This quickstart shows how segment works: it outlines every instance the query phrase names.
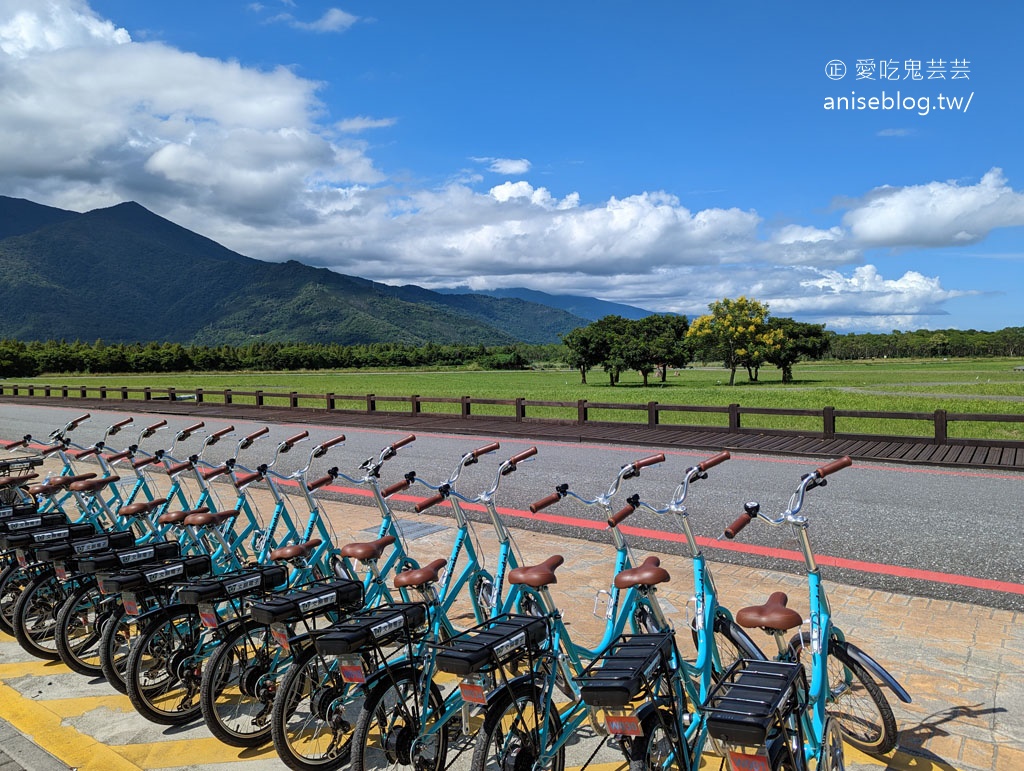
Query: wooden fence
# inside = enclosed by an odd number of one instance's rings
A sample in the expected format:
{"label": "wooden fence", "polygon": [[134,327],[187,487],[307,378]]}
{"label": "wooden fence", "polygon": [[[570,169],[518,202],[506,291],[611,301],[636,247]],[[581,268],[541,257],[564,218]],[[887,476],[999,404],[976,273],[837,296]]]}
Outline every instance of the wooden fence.
{"label": "wooden fence", "polygon": [[[256,391],[90,386],[61,386],[0,383],[0,396],[69,401],[84,400],[115,401],[190,401],[198,404],[249,405],[259,408],[325,410],[340,413],[379,414],[403,414],[411,417],[432,416],[467,419],[482,418],[523,422],[534,421],[572,425],[619,424],[653,427],[665,425],[723,432],[815,436],[822,438],[889,438],[906,436],[936,444],[989,444],[992,440],[968,435],[971,424],[1024,424],[1024,414],[953,413],[940,409],[930,412],[855,411],[827,406],[819,409],[801,409],[746,407],[734,403],[727,406],[707,406],[648,403],[612,403],[588,401],[547,401],[522,398],[506,399],[455,397],[356,395]],[[923,430],[908,434],[858,432],[849,428],[866,419],[919,427]],[[1024,447],[1024,441],[999,439],[999,445]],[[962,424],[957,436],[951,436],[951,425]],[[836,430],[839,422],[846,431]]]}

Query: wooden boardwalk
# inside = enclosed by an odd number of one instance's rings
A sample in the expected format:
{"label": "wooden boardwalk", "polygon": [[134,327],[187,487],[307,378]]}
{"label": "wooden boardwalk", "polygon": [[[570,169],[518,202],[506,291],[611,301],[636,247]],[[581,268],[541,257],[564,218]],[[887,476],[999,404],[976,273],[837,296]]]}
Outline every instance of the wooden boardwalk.
{"label": "wooden boardwalk", "polygon": [[88,410],[115,410],[133,413],[171,414],[206,419],[248,420],[257,422],[382,428],[415,432],[466,434],[488,437],[511,437],[562,442],[627,444],[656,448],[686,448],[754,453],[831,457],[848,456],[860,460],[1018,471],[1024,471],[1024,442],[984,443],[952,439],[942,444],[926,438],[862,436],[845,435],[832,438],[788,432],[773,432],[750,429],[732,430],[684,426],[589,422],[585,424],[536,419],[515,420],[511,418],[420,413],[415,416],[407,413],[379,411],[372,412],[205,403],[159,400],[67,399],[20,397],[0,397],[2,403],[73,406]]}

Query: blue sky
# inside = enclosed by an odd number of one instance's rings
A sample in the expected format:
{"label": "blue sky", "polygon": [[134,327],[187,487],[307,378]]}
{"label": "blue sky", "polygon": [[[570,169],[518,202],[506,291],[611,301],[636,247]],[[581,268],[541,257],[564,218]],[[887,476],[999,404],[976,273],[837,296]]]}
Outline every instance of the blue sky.
{"label": "blue sky", "polygon": [[[388,283],[485,288],[518,286],[619,301],[655,310],[700,315],[712,300],[746,294],[768,303],[774,314],[827,323],[835,332],[930,328],[994,329],[1024,324],[1019,298],[1024,282],[1024,178],[1017,41],[1024,14],[1015,4],[934,2],[787,3],[581,2],[386,2],[53,0],[0,0],[0,193],[80,211],[131,200],[249,256],[270,260],[293,259]],[[833,59],[847,68],[839,81],[827,77]]]}

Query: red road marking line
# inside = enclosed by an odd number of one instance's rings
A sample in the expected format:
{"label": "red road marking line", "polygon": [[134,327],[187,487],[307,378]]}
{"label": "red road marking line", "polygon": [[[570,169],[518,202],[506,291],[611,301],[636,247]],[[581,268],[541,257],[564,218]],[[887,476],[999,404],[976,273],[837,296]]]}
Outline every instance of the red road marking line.
{"label": "red road marking line", "polygon": [[[945,573],[882,563],[862,561],[824,555],[815,555],[817,562],[821,565],[867,573],[892,576],[974,588],[1013,594],[1024,594],[1024,585],[1015,583],[964,575]],[[802,563],[804,558],[799,552],[750,544],[717,540],[698,536],[697,541],[701,547],[749,554]],[[500,515],[590,530],[602,530],[607,527],[604,522],[548,513],[532,513],[516,509],[497,507]],[[678,543],[686,543],[683,534],[624,525],[619,528],[628,535]],[[328,490],[365,497],[373,495],[367,490],[335,486],[325,486]],[[426,499],[411,495],[395,494],[392,499],[415,503]],[[463,504],[468,510],[485,511],[484,507],[476,504]],[[450,502],[446,501],[439,505],[450,506]]]}

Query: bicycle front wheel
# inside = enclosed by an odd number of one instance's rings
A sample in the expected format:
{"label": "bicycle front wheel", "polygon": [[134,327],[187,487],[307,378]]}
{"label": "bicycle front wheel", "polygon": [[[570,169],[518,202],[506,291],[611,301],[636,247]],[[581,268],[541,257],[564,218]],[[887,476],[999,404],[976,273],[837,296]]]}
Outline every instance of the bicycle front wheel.
{"label": "bicycle front wheel", "polygon": [[202,629],[198,614],[193,608],[178,606],[151,620],[130,649],[125,671],[128,696],[136,710],[144,717],[154,723],[166,725],[182,725],[198,717],[201,709],[199,701],[201,666],[199,651]]}
{"label": "bicycle front wheel", "polygon": [[419,684],[423,676],[415,668],[403,667],[384,674],[383,680],[367,697],[357,720],[353,736],[352,771],[407,768],[417,771],[441,771],[445,768],[447,753],[447,728],[436,723],[444,709],[444,700],[438,687],[431,681],[429,685],[429,705],[425,703]]}
{"label": "bicycle front wheel", "polygon": [[15,606],[30,578],[23,568],[14,561],[0,572],[0,630],[10,635],[14,634],[13,620]]}
{"label": "bicycle front wheel", "polygon": [[[826,713],[838,724],[844,738],[850,744],[870,755],[883,755],[891,751],[897,744],[897,728],[894,714],[881,689],[867,671],[851,657],[842,644],[834,641],[829,645],[827,663],[829,692],[827,696]],[[790,639],[789,650],[793,660],[803,663],[810,683],[811,643],[810,632],[803,632]]]}
{"label": "bicycle front wheel", "polygon": [[[561,722],[553,703],[544,701],[539,690],[533,683],[522,683],[503,690],[488,707],[484,724],[477,736],[471,764],[471,771],[507,771],[511,769],[542,769],[546,771],[565,771],[565,746],[553,750],[553,743],[561,738]],[[546,749],[551,755],[549,762],[538,765],[542,754]]]}
{"label": "bicycle front wheel", "polygon": [[349,762],[354,721],[362,705],[362,696],[359,687],[344,683],[338,670],[317,653],[311,642],[299,652],[293,652],[292,663],[275,696],[272,717],[272,735],[275,748],[282,761],[294,771],[334,771]]}
{"label": "bicycle front wheel", "polygon": [[201,684],[200,703],[204,719],[213,736],[230,746],[253,747],[261,745],[270,739],[274,689],[273,680],[276,670],[287,665],[288,657],[273,643],[269,627],[248,621],[232,631],[215,650],[204,670]]}

